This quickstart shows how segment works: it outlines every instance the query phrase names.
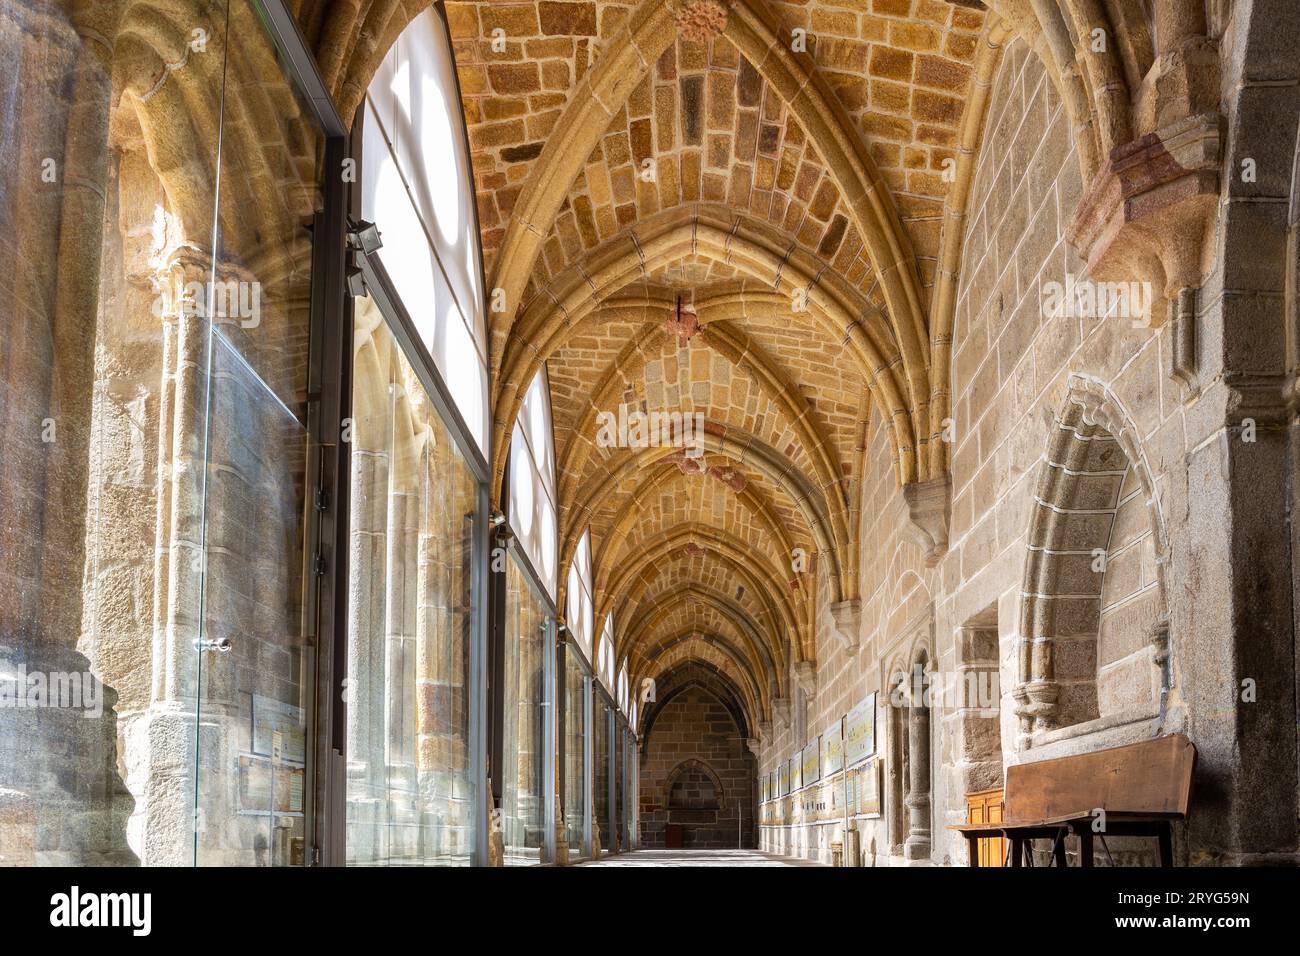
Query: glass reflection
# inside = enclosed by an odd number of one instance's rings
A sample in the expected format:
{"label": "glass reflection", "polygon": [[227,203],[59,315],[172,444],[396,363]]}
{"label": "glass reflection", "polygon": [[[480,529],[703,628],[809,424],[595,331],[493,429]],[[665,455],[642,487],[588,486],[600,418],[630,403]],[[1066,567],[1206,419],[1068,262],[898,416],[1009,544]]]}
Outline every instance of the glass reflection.
{"label": "glass reflection", "polygon": [[217,242],[201,313],[208,317],[204,482],[200,652],[195,657],[198,697],[195,857],[197,863],[213,865],[302,865],[306,862],[307,712],[304,556],[308,441],[307,422],[312,248],[307,228],[323,205],[318,182],[325,140],[292,85],[281,78],[277,53],[249,0],[229,0],[229,35],[240,42],[231,49],[224,75]]}
{"label": "glass reflection", "polygon": [[603,852],[611,852],[616,840],[611,826],[609,789],[610,785],[610,735],[609,728],[610,708],[601,695],[597,694],[595,700],[593,727],[593,813],[594,827]]}
{"label": "glass reflection", "polygon": [[543,719],[546,696],[544,684],[544,658],[549,625],[547,611],[513,556],[507,563],[504,664],[504,720],[502,820],[505,861],[507,865],[525,865],[542,861],[546,754],[543,735]]}
{"label": "glass reflection", "polygon": [[139,9],[126,12],[116,44],[92,29],[81,6],[21,2],[0,4],[0,145],[10,166],[0,189],[0,286],[7,304],[0,351],[0,693],[56,674],[70,698],[0,710],[0,864],[298,865],[304,858],[305,699],[303,558],[311,247],[307,228],[320,207],[321,138],[248,0],[204,8],[204,46],[158,49]]}
{"label": "glass reflection", "polygon": [[488,389],[485,310],[473,185],[450,40],[439,10],[429,7],[412,20],[385,57],[367,91],[362,131],[362,216],[378,224],[385,245],[378,254],[456,402],[460,412],[483,452],[489,447]]}
{"label": "glass reflection", "polygon": [[471,779],[469,742],[471,653],[475,619],[472,586],[478,487],[475,478],[372,299],[355,300],[351,528],[347,722],[347,860],[350,865],[466,865],[472,861],[475,788]]}
{"label": "glass reflection", "polygon": [[564,758],[565,776],[563,788],[563,801],[566,832],[570,855],[574,858],[586,855],[585,836],[586,792],[585,784],[587,727],[587,704],[590,694],[589,675],[575,649],[571,647],[566,652],[565,697]]}

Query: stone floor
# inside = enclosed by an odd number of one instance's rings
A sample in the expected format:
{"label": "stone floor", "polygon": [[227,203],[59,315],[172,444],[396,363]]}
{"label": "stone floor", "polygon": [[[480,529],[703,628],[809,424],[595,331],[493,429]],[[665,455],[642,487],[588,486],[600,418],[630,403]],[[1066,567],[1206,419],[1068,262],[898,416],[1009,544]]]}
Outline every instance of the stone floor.
{"label": "stone floor", "polygon": [[604,858],[598,861],[581,864],[587,866],[630,867],[815,867],[824,865],[811,861],[777,856],[754,850],[732,850],[679,849],[675,850],[641,850]]}

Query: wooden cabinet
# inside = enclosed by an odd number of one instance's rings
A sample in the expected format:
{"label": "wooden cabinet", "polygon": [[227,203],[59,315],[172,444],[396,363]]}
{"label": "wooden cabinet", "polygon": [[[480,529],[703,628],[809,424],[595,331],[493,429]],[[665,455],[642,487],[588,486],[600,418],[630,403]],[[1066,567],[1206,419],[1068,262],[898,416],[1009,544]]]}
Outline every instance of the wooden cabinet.
{"label": "wooden cabinet", "polygon": [[[999,789],[967,794],[968,816],[967,823],[974,824],[999,823],[1003,821],[1004,805],[1004,791]],[[978,867],[1004,867],[1007,849],[1006,838],[999,836],[993,837],[982,837],[977,841]]]}

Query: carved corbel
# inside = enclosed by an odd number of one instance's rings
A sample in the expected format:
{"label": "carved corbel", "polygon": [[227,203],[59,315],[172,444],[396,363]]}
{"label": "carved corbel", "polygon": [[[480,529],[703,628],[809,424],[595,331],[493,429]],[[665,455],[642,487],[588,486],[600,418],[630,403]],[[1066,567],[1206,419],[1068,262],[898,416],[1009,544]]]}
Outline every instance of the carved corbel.
{"label": "carved corbel", "polygon": [[791,715],[789,698],[776,698],[773,702],[773,710],[779,727],[783,730],[790,728],[790,719]]}
{"label": "carved corbel", "polygon": [[951,478],[946,475],[923,482],[913,482],[903,486],[903,494],[908,507],[913,531],[926,553],[925,558],[927,566],[933,566],[947,550],[951,497]]}
{"label": "carved corbel", "polygon": [[832,604],[829,609],[835,625],[834,633],[840,644],[849,651],[856,651],[859,646],[859,635],[861,615],[861,599],[853,599]]}
{"label": "carved corbel", "polygon": [[1219,207],[1221,151],[1220,114],[1212,111],[1181,118],[1116,149],[1088,186],[1067,229],[1067,238],[1086,262],[1089,278],[1103,283],[1151,282],[1170,305],[1166,310],[1149,306],[1149,314],[1126,316],[1139,324],[1164,324],[1167,313],[1175,325],[1171,374],[1194,387],[1196,290],[1202,283],[1203,248]]}
{"label": "carved corbel", "polygon": [[807,698],[812,699],[816,694],[816,662],[804,660],[794,664],[794,674],[796,682]]}
{"label": "carved corbel", "polygon": [[746,743],[748,750],[756,757],[760,757],[761,739],[754,737],[747,738]]}

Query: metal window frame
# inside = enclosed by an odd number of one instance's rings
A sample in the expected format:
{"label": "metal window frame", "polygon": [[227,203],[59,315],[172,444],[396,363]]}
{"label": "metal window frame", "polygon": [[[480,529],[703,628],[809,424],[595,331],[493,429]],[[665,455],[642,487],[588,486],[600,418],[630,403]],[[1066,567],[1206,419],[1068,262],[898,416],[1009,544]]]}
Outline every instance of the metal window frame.
{"label": "metal window frame", "polygon": [[304,628],[309,647],[306,709],[308,714],[307,785],[303,798],[308,842],[305,865],[341,865],[345,856],[345,725],[341,694],[346,655],[346,627],[349,448],[341,439],[343,424],[350,413],[351,381],[351,312],[343,287],[346,258],[347,191],[342,176],[330,176],[327,171],[340,168],[348,153],[348,133],[293,16],[283,0],[247,0],[277,51],[282,74],[297,89],[324,137],[320,187],[324,206],[312,224],[312,267],[309,315],[307,430],[309,438],[305,477],[313,496],[303,549],[314,569]]}
{"label": "metal window frame", "polygon": [[[350,448],[340,437],[351,413],[353,304],[345,291],[349,203],[359,206],[360,189],[348,189],[341,176],[323,175],[324,210],[314,222],[309,373],[309,426],[311,437],[307,475],[316,475],[316,522],[308,529],[307,552],[316,556],[317,590],[309,631],[317,642],[310,733],[311,785],[304,797],[310,837],[308,864],[342,866],[346,859],[346,727],[342,693],[346,670],[350,471]],[[380,261],[357,254],[367,286],[479,485],[471,589],[475,616],[470,665],[470,774],[475,796],[473,864],[484,865],[488,858],[488,810],[480,788],[484,787],[488,725],[487,694],[489,619],[493,611],[489,561],[490,467],[396,294]],[[286,0],[249,0],[279,53],[282,70],[297,88],[325,135],[323,170],[341,170],[345,158],[360,164],[358,126],[345,124]],[[435,2],[432,7],[446,25],[444,5]],[[480,249],[478,268],[484,287],[486,283]],[[466,156],[472,182],[472,156]]]}
{"label": "metal window frame", "polygon": [[[558,684],[555,671],[557,626],[556,606],[516,535],[508,532],[505,557],[516,562],[528,586],[544,611],[546,636],[543,651],[542,699],[539,705],[543,711],[543,831],[542,864],[553,862],[556,854],[557,770],[556,754],[557,740],[556,713]],[[491,647],[495,659],[493,672],[492,713],[504,716],[504,691],[506,572],[504,568],[491,574],[493,591],[496,599],[492,614],[493,628]],[[493,721],[491,746],[493,767],[504,769],[504,719]],[[502,774],[493,772],[491,782],[494,806],[500,806],[503,798]]]}
{"label": "metal window frame", "polygon": [[[604,841],[608,841],[610,835],[616,832],[614,825],[616,809],[615,768],[615,758],[616,750],[614,733],[616,729],[617,706],[593,670],[590,680],[592,691],[590,695],[592,710],[592,722],[588,725],[594,728],[596,708],[598,703],[604,704],[606,710],[604,731],[606,743],[606,804],[609,817],[609,826],[601,831]],[[594,793],[595,795],[594,748],[593,743],[592,772],[591,776],[593,804],[591,814],[593,825],[601,821],[595,821]],[[607,842],[602,842],[602,855],[615,852]]]}
{"label": "metal window frame", "polygon": [[557,677],[555,690],[557,705],[556,789],[565,813],[561,814],[557,805],[557,826],[564,826],[567,835],[567,813],[569,809],[560,790],[567,781],[567,745],[569,734],[568,723],[572,716],[568,705],[569,665],[571,661],[576,661],[582,688],[583,766],[583,778],[579,785],[582,792],[583,814],[580,847],[570,847],[570,862],[578,862],[589,858],[591,853],[591,821],[592,817],[591,796],[591,669],[576,639],[571,633],[565,639],[557,642]]}
{"label": "metal window frame", "polygon": [[473,641],[470,657],[470,724],[469,728],[470,778],[474,789],[475,849],[472,862],[480,866],[487,862],[489,814],[480,789],[486,785],[486,686],[482,678],[490,665],[487,656],[489,620],[493,612],[489,578],[490,536],[488,527],[490,467],[457,406],[452,394],[424,343],[377,254],[353,250],[354,264],[360,269],[368,295],[379,310],[399,346],[477,483],[473,566],[471,591],[474,610]]}
{"label": "metal window frame", "polygon": [[593,835],[594,809],[593,797],[594,775],[593,758],[594,754],[593,723],[594,718],[593,683],[592,673],[589,668],[584,675],[584,724],[586,731],[584,738],[584,773],[583,777],[584,807],[584,851],[587,858],[592,857],[594,848]]}

